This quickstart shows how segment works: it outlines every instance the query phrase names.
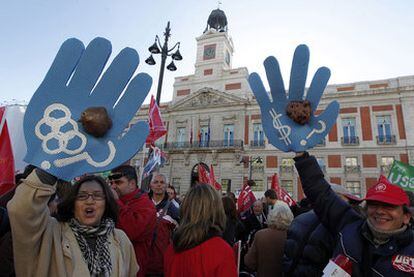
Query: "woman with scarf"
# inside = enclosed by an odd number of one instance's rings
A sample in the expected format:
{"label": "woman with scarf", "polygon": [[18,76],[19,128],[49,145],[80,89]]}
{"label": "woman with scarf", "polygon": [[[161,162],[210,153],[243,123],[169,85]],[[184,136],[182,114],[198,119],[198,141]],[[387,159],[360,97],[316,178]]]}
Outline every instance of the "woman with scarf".
{"label": "woman with scarf", "polygon": [[179,276],[221,276],[232,277],[237,276],[237,272],[234,254],[233,250],[221,237],[226,224],[226,218],[221,198],[218,192],[209,185],[200,184],[191,188],[184,200],[181,207],[181,219],[180,224],[173,237],[173,243],[167,249],[164,256],[164,272],[166,277]]}
{"label": "woman with scarf", "polygon": [[8,203],[8,208],[12,231],[16,273],[17,276],[135,276],[138,271],[138,267],[132,245],[124,232],[114,227],[118,214],[117,205],[108,186],[101,177],[90,175],[82,178],[70,187],[70,191],[59,204],[56,218],[50,216],[47,204],[48,200],[55,192],[55,186],[61,180],[37,168],[17,188],[14,198]]}

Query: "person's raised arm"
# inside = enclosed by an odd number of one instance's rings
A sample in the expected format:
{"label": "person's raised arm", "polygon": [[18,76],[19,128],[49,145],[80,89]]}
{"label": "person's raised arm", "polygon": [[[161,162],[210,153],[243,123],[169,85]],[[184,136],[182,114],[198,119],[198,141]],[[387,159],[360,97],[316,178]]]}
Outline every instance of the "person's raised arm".
{"label": "person's raised arm", "polygon": [[30,276],[34,271],[33,267],[33,262],[37,259],[40,252],[41,243],[46,232],[52,229],[57,223],[55,219],[50,216],[49,210],[47,204],[50,198],[55,192],[55,185],[57,178],[36,168],[21,184],[17,186],[14,197],[8,203],[8,210],[12,233],[14,254],[19,256],[19,265],[26,264],[25,268],[16,268],[16,272],[20,274],[26,272],[25,276]]}
{"label": "person's raised arm", "polygon": [[322,224],[333,233],[339,232],[343,226],[360,218],[357,212],[354,211],[350,205],[337,196],[325,179],[323,173],[314,157],[305,152],[306,153],[298,153],[294,159],[296,168],[301,180],[301,183],[305,194],[310,201],[315,212]]}
{"label": "person's raised arm", "polygon": [[69,181],[83,174],[107,171],[126,162],[136,154],[145,141],[149,130],[147,122],[139,121],[132,125],[131,121],[140,108],[150,89],[152,80],[148,74],[142,73],[133,76],[139,64],[139,56],[133,48],[125,48],[116,56],[104,72],[112,47],[110,42],[103,38],[94,38],[86,48],[80,40],[71,37],[63,43],[44,79],[32,97],[26,109],[23,124],[27,149],[24,161],[40,169],[30,175],[16,190],[16,194],[9,206],[10,219],[14,243],[20,249],[14,248],[19,265],[27,263],[24,276],[31,276],[35,271],[30,272],[30,266],[36,263],[36,255],[40,248],[46,252],[47,242],[39,240],[41,236],[47,240],[49,234],[44,234],[55,221],[49,215],[46,203],[55,190],[53,186],[57,179]]}

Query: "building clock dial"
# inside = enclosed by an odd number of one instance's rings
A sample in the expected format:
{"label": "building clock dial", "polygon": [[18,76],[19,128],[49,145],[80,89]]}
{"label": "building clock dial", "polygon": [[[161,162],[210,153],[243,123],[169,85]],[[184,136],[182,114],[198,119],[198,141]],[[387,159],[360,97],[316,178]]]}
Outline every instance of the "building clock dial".
{"label": "building clock dial", "polygon": [[205,60],[214,59],[215,57],[215,55],[216,45],[207,45],[204,47],[204,51],[203,58]]}

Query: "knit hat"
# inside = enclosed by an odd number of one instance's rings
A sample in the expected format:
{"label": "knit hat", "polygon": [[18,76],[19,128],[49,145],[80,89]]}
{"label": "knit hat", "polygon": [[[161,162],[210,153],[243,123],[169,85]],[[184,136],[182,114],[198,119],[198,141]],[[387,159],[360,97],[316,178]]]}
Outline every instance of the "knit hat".
{"label": "knit hat", "polygon": [[405,205],[409,206],[409,199],[407,195],[404,190],[400,187],[389,182],[385,177],[381,175],[376,185],[375,185],[369,189],[364,200],[369,201],[376,201],[398,206]]}

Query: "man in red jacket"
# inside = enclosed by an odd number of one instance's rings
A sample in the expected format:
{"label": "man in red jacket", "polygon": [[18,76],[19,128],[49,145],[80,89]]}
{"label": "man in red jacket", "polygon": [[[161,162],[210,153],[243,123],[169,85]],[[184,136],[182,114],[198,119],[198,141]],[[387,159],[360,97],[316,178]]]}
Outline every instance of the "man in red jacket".
{"label": "man in red jacket", "polygon": [[111,174],[108,178],[116,200],[119,206],[119,217],[116,226],[124,231],[134,246],[136,257],[140,268],[137,276],[141,277],[145,276],[150,257],[148,255],[150,248],[156,222],[156,211],[155,206],[149,198],[148,195],[137,187],[137,177],[135,169],[131,166],[127,165],[122,165],[112,170]]}

